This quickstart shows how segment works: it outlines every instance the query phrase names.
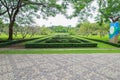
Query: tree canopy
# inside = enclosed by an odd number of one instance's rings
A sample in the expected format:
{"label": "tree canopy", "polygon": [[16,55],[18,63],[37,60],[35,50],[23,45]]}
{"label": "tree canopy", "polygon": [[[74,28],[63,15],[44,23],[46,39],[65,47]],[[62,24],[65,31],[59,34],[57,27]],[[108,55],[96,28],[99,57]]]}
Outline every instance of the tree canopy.
{"label": "tree canopy", "polygon": [[[4,19],[5,20],[9,23],[9,38],[7,39],[12,40],[13,38],[13,27],[15,22],[17,23],[16,21],[20,22],[19,21],[19,20],[21,17],[24,22],[25,19],[23,18],[29,19],[29,21],[32,21],[32,18],[35,16],[39,17],[38,18],[42,17],[43,18],[47,18],[49,16],[54,16],[59,13],[65,14],[66,12],[65,8],[66,9],[67,9],[69,4],[72,4],[73,8],[75,9],[74,14],[74,16],[77,16],[81,11],[82,10],[89,4],[90,1],[91,3],[91,0],[0,0],[0,18]],[[28,17],[25,17],[26,16]]]}
{"label": "tree canopy", "polygon": [[36,15],[37,16],[41,17],[42,16],[44,18],[50,16],[56,16],[54,15],[60,12],[63,12],[62,8],[63,10],[62,5],[61,7],[58,3],[57,5],[57,0],[48,0],[50,1],[46,0],[0,0],[0,14],[1,18],[7,20],[9,23],[9,40],[12,40],[13,39],[12,35],[13,37],[13,27],[16,20],[17,19],[21,18],[22,17],[26,16],[26,14],[27,14],[29,18],[27,19],[29,19]]}
{"label": "tree canopy", "polygon": [[100,20],[103,21],[104,20],[105,21],[109,21],[109,19],[113,22],[119,21],[118,20],[120,17],[120,0],[98,0],[99,8],[100,15],[98,16],[100,16]]}

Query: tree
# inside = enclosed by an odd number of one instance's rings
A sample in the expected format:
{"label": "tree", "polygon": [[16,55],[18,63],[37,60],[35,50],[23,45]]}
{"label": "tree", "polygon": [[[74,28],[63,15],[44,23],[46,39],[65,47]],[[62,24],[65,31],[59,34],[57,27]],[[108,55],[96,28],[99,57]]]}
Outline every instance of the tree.
{"label": "tree", "polygon": [[102,23],[104,21],[109,21],[110,18],[111,22],[115,22],[119,20],[120,16],[120,0],[98,0],[99,10],[100,13],[99,17],[100,15],[99,19]]}
{"label": "tree", "polygon": [[3,24],[2,20],[0,20],[0,36],[3,31],[4,23]]}
{"label": "tree", "polygon": [[[3,15],[8,17],[4,17],[8,19],[9,23],[9,38],[7,39],[12,40],[13,38],[13,27],[17,17],[18,17],[19,20],[19,16],[18,15],[24,14],[28,13],[27,14],[31,15],[35,14],[33,15],[37,15],[37,17],[41,17],[45,18],[49,16],[54,16],[59,13],[62,12],[64,15],[66,11],[64,10],[69,6],[67,5],[72,4],[74,9],[75,9],[75,12],[74,13],[76,17],[86,5],[87,6],[91,0],[64,0],[60,1],[61,3],[60,2],[59,4],[59,0],[0,0],[0,16]],[[40,15],[36,14],[38,10],[39,14]]]}
{"label": "tree", "polygon": [[98,24],[97,25],[97,30],[96,28],[97,35],[98,33],[100,37],[102,37],[108,34],[109,32],[109,24],[107,23],[102,23],[102,26]]}
{"label": "tree", "polygon": [[40,27],[36,26],[34,27],[29,27],[29,32],[30,38],[34,37],[34,35],[39,35],[39,33]]}
{"label": "tree", "polygon": [[59,26],[54,26],[50,27],[51,29],[52,30],[57,33],[67,33],[68,31],[68,27],[63,26],[61,25],[57,25]]}
{"label": "tree", "polygon": [[93,31],[92,26],[89,22],[86,22],[82,23],[80,27],[80,32],[78,33],[84,36],[87,36],[91,34]]}
{"label": "tree", "polygon": [[54,32],[48,27],[42,26],[41,28],[40,26],[40,31],[38,32],[42,35],[50,35]]}
{"label": "tree", "polygon": [[13,27],[14,32],[15,33],[13,33],[15,37],[17,37],[19,32],[19,25],[16,23],[14,23],[14,29]]}
{"label": "tree", "polygon": [[7,39],[12,40],[13,38],[13,27],[16,20],[16,17],[18,17],[18,15],[29,13],[29,15],[38,15],[33,12],[37,12],[39,10],[40,15],[44,17],[49,16],[55,16],[55,14],[59,13],[60,9],[62,12],[61,7],[61,6],[57,4],[57,1],[55,0],[48,0],[50,1],[46,0],[33,0],[35,1],[31,0],[0,0],[0,16],[9,16],[4,18],[8,18],[9,20],[9,38]]}
{"label": "tree", "polygon": [[[67,18],[78,17],[79,18],[79,22],[82,22],[87,21],[88,17],[92,16],[91,15],[90,11],[91,12],[93,10],[91,5],[94,0],[73,0],[71,1],[70,1],[74,10],[72,15],[71,15]],[[92,10],[91,11],[91,9],[92,9]]]}

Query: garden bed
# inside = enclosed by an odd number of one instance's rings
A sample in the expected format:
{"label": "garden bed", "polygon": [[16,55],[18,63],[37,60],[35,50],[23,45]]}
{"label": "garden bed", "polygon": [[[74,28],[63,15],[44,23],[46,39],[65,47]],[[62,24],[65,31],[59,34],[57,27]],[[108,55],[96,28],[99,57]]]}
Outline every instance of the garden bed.
{"label": "garden bed", "polygon": [[84,37],[82,37],[86,39],[95,41],[100,42],[111,45],[116,47],[120,47],[120,43],[117,44],[106,41],[95,39],[93,39]]}
{"label": "garden bed", "polygon": [[76,47],[74,48],[78,47],[76,48],[83,47],[97,47],[97,43],[93,43],[89,41],[81,39],[74,38],[70,36],[64,36],[61,35],[52,37],[48,38],[45,38],[41,40],[39,40],[33,43],[29,43],[24,46],[27,48],[73,48]]}

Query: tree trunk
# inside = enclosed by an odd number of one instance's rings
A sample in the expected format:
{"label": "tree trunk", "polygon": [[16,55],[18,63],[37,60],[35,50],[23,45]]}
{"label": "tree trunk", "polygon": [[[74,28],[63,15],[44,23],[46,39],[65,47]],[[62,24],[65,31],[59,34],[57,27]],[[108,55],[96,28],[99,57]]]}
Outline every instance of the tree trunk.
{"label": "tree trunk", "polygon": [[10,21],[9,28],[9,36],[8,40],[13,40],[13,29],[14,21]]}

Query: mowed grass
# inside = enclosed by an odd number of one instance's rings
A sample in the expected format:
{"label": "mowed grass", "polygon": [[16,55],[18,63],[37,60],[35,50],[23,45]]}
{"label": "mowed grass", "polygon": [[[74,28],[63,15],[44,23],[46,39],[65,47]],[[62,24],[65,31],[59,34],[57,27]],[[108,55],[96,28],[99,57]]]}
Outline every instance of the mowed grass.
{"label": "mowed grass", "polygon": [[[8,35],[3,33],[1,34],[0,35],[0,40],[7,40],[8,39]],[[44,35],[35,35],[31,37],[29,34],[24,38],[26,39],[35,38],[43,36],[46,36]],[[19,34],[16,36],[13,35],[13,39],[16,40],[23,39],[22,35],[20,34]]]}
{"label": "mowed grass", "polygon": [[[0,54],[91,54],[95,53],[93,54],[106,53],[120,53],[120,48],[117,48],[113,46],[106,44],[105,44],[101,42],[91,41],[97,43],[98,43],[98,47],[96,48],[44,48],[40,49],[42,48],[32,49],[18,49],[10,48],[12,49],[8,48],[0,48]],[[27,42],[24,42],[20,44],[24,44]],[[80,37],[78,36],[77,36],[75,37]],[[28,41],[27,43],[29,43]],[[3,40],[3,37],[2,38]]]}
{"label": "mowed grass", "polygon": [[[95,43],[99,44],[97,46],[97,48],[102,49],[116,49],[116,47],[111,45],[100,42],[95,41],[91,40],[90,40],[83,38],[84,39],[90,41],[94,43]],[[94,38],[91,36],[90,38],[94,39],[97,39],[98,35],[96,38],[94,36]],[[81,36],[76,36],[77,38],[81,38]],[[108,38],[106,37],[105,37],[106,40]],[[83,36],[82,35],[82,37],[83,37]],[[103,38],[103,39],[104,39],[104,38]]]}
{"label": "mowed grass", "polygon": [[104,53],[120,53],[120,49],[99,49],[93,48],[95,49],[91,48],[93,49],[85,49],[87,48],[83,49],[85,48],[81,49],[69,49],[71,48],[67,49],[57,49],[53,48],[55,49],[15,49],[17,50],[9,49],[2,49],[0,50],[0,54],[91,54],[95,53],[93,54]]}
{"label": "mowed grass", "polygon": [[[98,35],[93,35],[95,36],[92,35],[88,35],[90,36],[85,36],[92,39],[96,39],[105,41],[109,41],[109,35],[106,35],[101,37]],[[120,37],[118,39],[120,42]]]}
{"label": "mowed grass", "polygon": [[0,33],[0,40],[7,40],[8,36],[7,35],[2,33],[1,35]]}

